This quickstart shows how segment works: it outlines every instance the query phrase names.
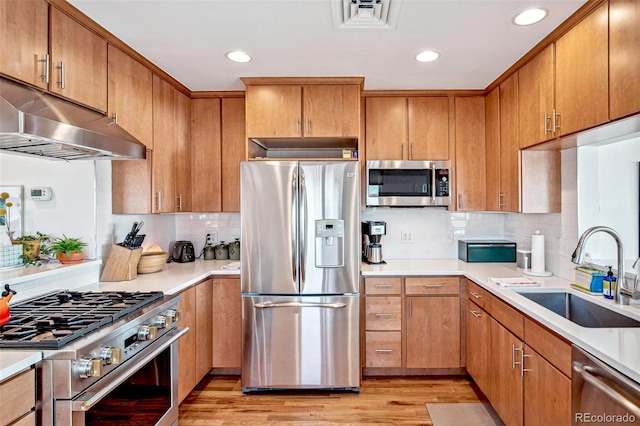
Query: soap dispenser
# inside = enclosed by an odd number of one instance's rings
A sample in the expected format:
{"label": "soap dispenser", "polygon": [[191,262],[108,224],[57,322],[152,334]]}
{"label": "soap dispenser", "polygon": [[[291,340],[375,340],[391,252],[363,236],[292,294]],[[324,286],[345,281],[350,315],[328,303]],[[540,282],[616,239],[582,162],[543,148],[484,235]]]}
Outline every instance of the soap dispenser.
{"label": "soap dispenser", "polygon": [[606,276],[603,281],[603,294],[606,299],[613,299],[614,297],[616,281],[616,277],[613,274],[612,270],[612,266],[608,266],[608,271]]}

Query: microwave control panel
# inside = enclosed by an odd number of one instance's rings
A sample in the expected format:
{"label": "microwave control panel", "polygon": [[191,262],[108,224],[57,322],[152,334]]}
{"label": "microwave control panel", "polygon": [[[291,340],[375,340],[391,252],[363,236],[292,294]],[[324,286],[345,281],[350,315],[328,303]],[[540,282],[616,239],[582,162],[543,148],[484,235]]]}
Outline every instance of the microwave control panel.
{"label": "microwave control panel", "polygon": [[449,196],[449,169],[435,169],[436,188],[436,192],[435,197],[445,197]]}

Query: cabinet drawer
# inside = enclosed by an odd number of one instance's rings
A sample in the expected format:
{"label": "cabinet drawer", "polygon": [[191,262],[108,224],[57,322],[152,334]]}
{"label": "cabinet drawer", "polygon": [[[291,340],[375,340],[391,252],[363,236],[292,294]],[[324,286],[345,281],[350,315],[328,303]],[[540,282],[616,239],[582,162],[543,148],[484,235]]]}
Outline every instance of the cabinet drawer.
{"label": "cabinet drawer", "polygon": [[0,383],[0,420],[1,425],[8,424],[32,410],[35,406],[35,370],[31,369]]}
{"label": "cabinet drawer", "polygon": [[522,340],[524,339],[524,318],[522,314],[499,299],[495,297],[491,297],[491,316],[517,337]]}
{"label": "cabinet drawer", "polygon": [[365,302],[366,322],[366,330],[401,330],[401,312],[402,308],[401,297],[367,297]]}
{"label": "cabinet drawer", "polygon": [[373,332],[367,331],[365,338],[365,367],[401,367],[401,332]]}
{"label": "cabinet drawer", "polygon": [[490,293],[470,280],[466,280],[467,286],[466,290],[467,298],[471,300],[484,310],[490,313]]}
{"label": "cabinet drawer", "polygon": [[541,325],[527,318],[524,321],[525,342],[569,378],[571,378],[572,374],[571,345],[567,342]]}
{"label": "cabinet drawer", "polygon": [[421,278],[405,278],[405,293],[408,295],[459,295],[459,277],[425,277]]}
{"label": "cabinet drawer", "polygon": [[400,295],[401,291],[401,277],[392,277],[390,278],[365,278],[365,293],[368,295],[375,295],[377,294],[381,295],[390,294]]}
{"label": "cabinet drawer", "polygon": [[29,414],[11,425],[12,426],[35,426],[36,424],[36,415],[35,411],[34,411]]}

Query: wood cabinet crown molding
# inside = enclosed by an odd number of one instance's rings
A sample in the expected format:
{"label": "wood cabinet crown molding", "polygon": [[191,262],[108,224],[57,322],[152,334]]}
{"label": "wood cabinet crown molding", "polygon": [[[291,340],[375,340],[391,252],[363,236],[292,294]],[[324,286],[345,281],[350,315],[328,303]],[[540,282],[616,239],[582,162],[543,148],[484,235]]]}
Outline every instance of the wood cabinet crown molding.
{"label": "wood cabinet crown molding", "polygon": [[289,84],[294,85],[329,84],[333,85],[344,84],[356,84],[363,88],[364,82],[364,77],[350,77],[346,76],[342,77],[320,77],[242,77],[240,78],[245,85],[285,85]]}

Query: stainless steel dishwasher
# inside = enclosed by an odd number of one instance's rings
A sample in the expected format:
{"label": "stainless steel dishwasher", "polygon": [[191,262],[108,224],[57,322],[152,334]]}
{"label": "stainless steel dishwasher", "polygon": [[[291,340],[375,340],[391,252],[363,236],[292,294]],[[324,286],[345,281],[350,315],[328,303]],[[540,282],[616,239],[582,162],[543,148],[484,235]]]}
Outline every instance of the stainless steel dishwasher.
{"label": "stainless steel dishwasher", "polygon": [[572,349],[573,368],[572,373],[572,424],[575,426],[587,424],[592,425],[604,425],[619,424],[640,425],[640,385],[586,352],[574,345]]}

